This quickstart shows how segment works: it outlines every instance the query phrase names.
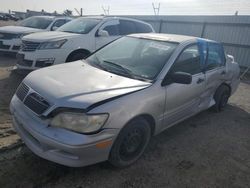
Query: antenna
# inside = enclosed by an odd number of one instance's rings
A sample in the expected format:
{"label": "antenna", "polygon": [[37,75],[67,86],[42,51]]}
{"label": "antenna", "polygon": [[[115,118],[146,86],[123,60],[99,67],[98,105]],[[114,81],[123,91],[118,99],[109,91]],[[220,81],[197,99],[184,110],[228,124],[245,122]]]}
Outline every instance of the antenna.
{"label": "antenna", "polygon": [[153,2],[152,5],[154,12],[155,15],[159,15],[160,9],[160,3],[158,3],[158,7],[157,8]]}
{"label": "antenna", "polygon": [[106,9],[103,5],[102,8],[104,12],[105,15],[109,15],[110,7],[109,5]]}

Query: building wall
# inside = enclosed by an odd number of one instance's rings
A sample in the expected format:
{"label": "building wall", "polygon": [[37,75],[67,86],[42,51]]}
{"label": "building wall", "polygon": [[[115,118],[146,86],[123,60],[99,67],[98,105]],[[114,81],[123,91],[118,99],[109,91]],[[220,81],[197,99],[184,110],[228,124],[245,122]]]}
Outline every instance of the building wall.
{"label": "building wall", "polygon": [[142,20],[147,22],[151,24],[154,28],[156,32],[164,33],[188,35],[206,38],[218,41],[223,43],[227,53],[233,55],[238,63],[243,67],[247,67],[250,66],[250,16],[127,16],[134,18]]}

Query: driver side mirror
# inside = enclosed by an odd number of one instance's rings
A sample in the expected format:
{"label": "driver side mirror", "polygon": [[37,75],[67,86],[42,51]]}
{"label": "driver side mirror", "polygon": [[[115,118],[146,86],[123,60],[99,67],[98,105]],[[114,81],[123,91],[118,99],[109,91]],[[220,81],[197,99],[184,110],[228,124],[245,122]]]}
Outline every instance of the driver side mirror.
{"label": "driver side mirror", "polygon": [[170,84],[173,83],[185,84],[187,85],[192,83],[192,75],[188,73],[182,72],[175,72],[173,73],[172,73],[166,76],[163,81],[162,84],[162,86],[165,86]]}
{"label": "driver side mirror", "polygon": [[108,31],[104,30],[99,30],[98,32],[98,36],[101,37],[108,37],[109,35]]}
{"label": "driver side mirror", "polygon": [[54,31],[58,29],[60,27],[54,26],[51,28],[51,31]]}

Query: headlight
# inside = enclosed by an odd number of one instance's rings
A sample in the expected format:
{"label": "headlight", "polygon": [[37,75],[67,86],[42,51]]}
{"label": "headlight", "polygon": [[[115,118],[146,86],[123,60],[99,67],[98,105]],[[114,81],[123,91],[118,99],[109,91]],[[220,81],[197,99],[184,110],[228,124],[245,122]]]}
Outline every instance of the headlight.
{"label": "headlight", "polygon": [[48,42],[46,42],[42,43],[39,47],[40,50],[47,49],[56,49],[61,48],[63,44],[68,40],[66,39],[61,40]]}
{"label": "headlight", "polygon": [[90,115],[81,113],[77,113],[65,112],[66,113],[61,113],[55,116],[50,123],[50,125],[54,127],[58,127],[67,129],[78,132],[83,133],[89,133],[98,131],[104,124],[106,121],[108,117],[108,114],[98,114]]}

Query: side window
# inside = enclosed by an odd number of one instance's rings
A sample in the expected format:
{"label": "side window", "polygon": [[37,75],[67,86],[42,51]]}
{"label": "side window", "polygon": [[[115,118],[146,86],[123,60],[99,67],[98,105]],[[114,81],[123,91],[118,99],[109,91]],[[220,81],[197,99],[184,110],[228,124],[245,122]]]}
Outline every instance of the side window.
{"label": "side window", "polygon": [[215,43],[208,43],[208,48],[207,65],[207,70],[211,70],[216,68],[219,67],[223,66],[225,63],[225,59],[223,47],[219,44]]}
{"label": "side window", "polygon": [[150,26],[149,25],[138,22],[135,22],[136,29],[137,33],[148,33],[152,32],[152,30]]}
{"label": "side window", "polygon": [[126,35],[134,33],[136,33],[136,27],[134,22],[127,20],[120,20],[119,31],[120,29],[120,34],[122,35]]}
{"label": "side window", "polygon": [[54,27],[58,27],[58,28],[65,24],[66,22],[66,20],[62,19],[60,20],[58,20],[53,24],[52,29]]}
{"label": "side window", "polygon": [[73,20],[69,19],[66,19],[65,22],[65,24]]}
{"label": "side window", "polygon": [[120,35],[119,30],[119,29],[118,25],[109,25],[105,27],[102,29],[108,32],[110,36],[115,36]]}
{"label": "side window", "polygon": [[173,65],[170,70],[170,72],[182,72],[189,73],[193,75],[194,75],[201,72],[200,57],[199,51],[197,45],[192,45],[184,50],[180,55]]}

